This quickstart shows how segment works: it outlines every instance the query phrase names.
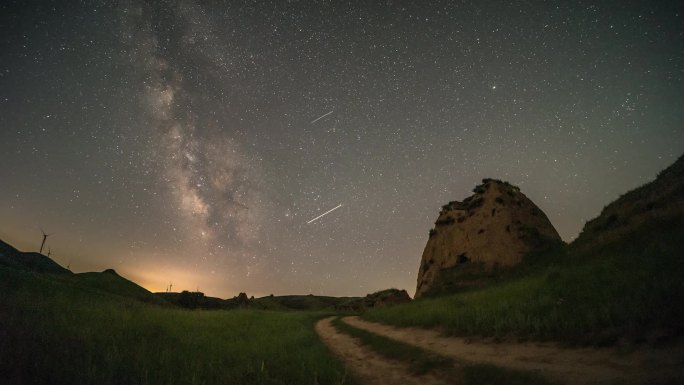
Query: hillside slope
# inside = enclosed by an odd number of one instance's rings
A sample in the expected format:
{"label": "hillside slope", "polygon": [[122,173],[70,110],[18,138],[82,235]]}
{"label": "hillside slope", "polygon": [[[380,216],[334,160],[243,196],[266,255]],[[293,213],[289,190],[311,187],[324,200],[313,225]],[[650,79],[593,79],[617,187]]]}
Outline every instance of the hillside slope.
{"label": "hillside slope", "polygon": [[569,246],[560,245],[525,257],[526,262],[492,278],[489,285],[437,298],[425,298],[406,305],[371,310],[362,315],[366,319],[403,326],[438,327],[453,335],[516,336],[525,338],[562,340],[570,343],[599,345],[621,343],[674,343],[684,338],[684,243],[684,213],[682,206],[684,172],[683,159],[664,171],[652,182],[630,192],[607,206],[597,218],[588,222],[581,236]]}
{"label": "hillside slope", "polygon": [[146,289],[131,281],[121,276],[114,269],[108,269],[101,272],[91,272],[74,274],[72,280],[77,284],[89,288],[125,297],[136,299],[145,302],[164,304],[166,303],[163,299],[159,298]]}
{"label": "hillside slope", "polygon": [[3,269],[3,275],[12,275],[14,271],[34,274],[38,280],[60,281],[69,287],[101,292],[152,303],[166,304],[166,301],[154,296],[151,292],[131,281],[121,276],[111,269],[100,272],[92,272],[75,274],[58,264],[47,256],[33,252],[23,252],[0,240],[0,265]]}
{"label": "hillside slope", "polygon": [[34,271],[43,273],[60,274],[73,274],[68,269],[64,268],[46,256],[33,252],[22,252],[10,245],[0,240],[0,264],[10,267],[18,269]]}
{"label": "hillside slope", "polygon": [[660,221],[684,218],[684,155],[673,164],[661,172],[655,180],[626,193],[605,207],[599,216],[587,222],[578,238],[573,242],[572,246],[578,248],[586,248],[612,242],[626,236],[635,231],[641,226]]}

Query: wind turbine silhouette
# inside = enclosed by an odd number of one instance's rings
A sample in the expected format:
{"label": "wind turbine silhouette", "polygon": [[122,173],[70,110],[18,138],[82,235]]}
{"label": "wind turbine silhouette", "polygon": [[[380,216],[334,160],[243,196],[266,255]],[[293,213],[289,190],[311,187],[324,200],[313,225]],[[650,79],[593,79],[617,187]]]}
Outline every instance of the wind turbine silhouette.
{"label": "wind turbine silhouette", "polygon": [[42,251],[46,241],[47,237],[51,235],[54,235],[54,233],[50,234],[45,233],[43,229],[41,227],[41,231],[43,235],[43,239],[41,245],[39,253],[42,254]]}

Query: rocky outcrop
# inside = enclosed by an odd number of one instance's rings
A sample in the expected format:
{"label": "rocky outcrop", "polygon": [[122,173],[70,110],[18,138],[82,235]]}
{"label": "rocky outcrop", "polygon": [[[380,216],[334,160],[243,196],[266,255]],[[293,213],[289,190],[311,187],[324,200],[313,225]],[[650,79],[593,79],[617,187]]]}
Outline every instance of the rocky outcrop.
{"label": "rocky outcrop", "polygon": [[392,305],[409,302],[412,301],[406,290],[392,289],[385,290],[369,294],[363,299],[363,303],[365,308],[381,307],[385,306]]}
{"label": "rocky outcrop", "polygon": [[[490,179],[484,179],[482,184],[473,189],[474,194],[461,202],[453,201],[442,207],[434,228],[430,230],[428,241],[423,253],[417,283],[415,298],[438,291],[444,291],[442,283],[446,271],[455,272],[476,266],[480,270],[486,271],[502,267],[509,267],[520,263],[525,255],[546,246],[551,242],[562,242],[559,235],[544,213],[516,187],[506,182]],[[459,287],[459,282],[448,282],[451,287]]]}

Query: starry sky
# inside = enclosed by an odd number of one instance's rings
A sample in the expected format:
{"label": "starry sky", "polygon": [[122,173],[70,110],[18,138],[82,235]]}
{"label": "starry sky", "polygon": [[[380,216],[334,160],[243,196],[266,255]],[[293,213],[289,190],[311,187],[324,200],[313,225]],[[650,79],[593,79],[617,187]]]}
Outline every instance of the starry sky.
{"label": "starry sky", "polygon": [[394,286],[413,293],[421,254],[441,204],[465,198],[483,177],[499,178],[515,184],[544,211],[566,242],[576,238],[584,223],[621,194],[650,180],[684,151],[684,7],[680,1],[202,1],[127,1],[112,2],[2,1],[0,15],[0,238],[25,251],[37,251],[45,229],[52,258],[76,272],[113,269],[151,290],[199,290],[214,296],[286,294],[360,295]]}

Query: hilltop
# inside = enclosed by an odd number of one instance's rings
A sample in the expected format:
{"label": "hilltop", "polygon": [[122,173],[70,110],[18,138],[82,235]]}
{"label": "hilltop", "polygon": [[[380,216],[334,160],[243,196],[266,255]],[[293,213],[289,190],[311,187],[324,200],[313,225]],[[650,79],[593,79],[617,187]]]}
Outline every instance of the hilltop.
{"label": "hilltop", "polygon": [[121,276],[113,268],[98,272],[74,273],[58,264],[47,256],[34,252],[23,252],[0,240],[0,264],[5,275],[15,275],[19,272],[32,274],[32,282],[48,280],[62,285],[67,290],[77,289],[89,292],[105,293],[152,303],[165,304],[165,302],[156,297],[152,293],[133,282]]}
{"label": "hilltop", "polygon": [[72,274],[72,272],[58,264],[48,257],[35,252],[22,252],[1,240],[0,241],[0,265],[27,271],[32,271],[44,273],[70,275]]}
{"label": "hilltop", "polygon": [[684,218],[684,155],[674,163],[661,172],[654,181],[632,190],[626,193],[613,202],[607,205],[597,217],[587,222],[577,239],[572,243],[571,247],[588,249],[620,240],[639,230],[642,226],[649,226],[654,223],[672,220],[678,221]]}

